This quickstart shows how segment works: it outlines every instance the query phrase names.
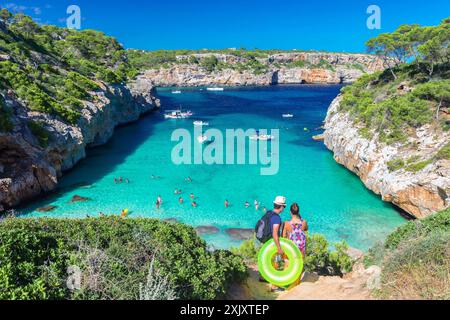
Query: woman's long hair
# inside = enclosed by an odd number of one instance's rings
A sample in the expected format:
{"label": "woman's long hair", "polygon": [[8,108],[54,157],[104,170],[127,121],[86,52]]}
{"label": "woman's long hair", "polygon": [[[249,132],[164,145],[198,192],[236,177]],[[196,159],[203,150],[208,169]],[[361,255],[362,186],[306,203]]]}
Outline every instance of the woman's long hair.
{"label": "woman's long hair", "polygon": [[297,203],[293,203],[290,207],[290,211],[292,215],[299,216],[297,217],[301,218],[299,211],[299,207]]}

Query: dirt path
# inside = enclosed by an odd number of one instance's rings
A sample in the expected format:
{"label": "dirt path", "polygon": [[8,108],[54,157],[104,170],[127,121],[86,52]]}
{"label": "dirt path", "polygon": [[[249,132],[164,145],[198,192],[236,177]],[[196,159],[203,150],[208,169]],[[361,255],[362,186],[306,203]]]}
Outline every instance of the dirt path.
{"label": "dirt path", "polygon": [[274,293],[270,292],[270,285],[259,281],[259,276],[256,266],[249,266],[249,277],[246,284],[233,287],[230,291],[229,299],[242,300],[246,299],[269,300],[275,299],[282,300],[328,300],[332,299],[339,300],[360,300],[371,299],[370,291],[367,287],[367,282],[374,274],[366,269],[360,264],[354,266],[354,270],[343,277],[333,276],[320,276],[306,273],[299,285],[287,291],[279,293]]}

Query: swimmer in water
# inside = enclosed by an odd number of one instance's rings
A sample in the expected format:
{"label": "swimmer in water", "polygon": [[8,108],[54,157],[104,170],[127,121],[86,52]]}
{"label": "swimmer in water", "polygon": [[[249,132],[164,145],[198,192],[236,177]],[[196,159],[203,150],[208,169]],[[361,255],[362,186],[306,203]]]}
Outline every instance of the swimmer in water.
{"label": "swimmer in water", "polygon": [[189,176],[185,178],[185,181],[190,182],[192,182],[192,178]]}
{"label": "swimmer in water", "polygon": [[263,210],[264,214],[265,213],[267,212],[267,208],[264,206],[262,210]]}
{"label": "swimmer in water", "polygon": [[162,204],[162,200],[161,196],[158,196],[156,202],[156,206],[158,210]]}
{"label": "swimmer in water", "polygon": [[248,208],[249,207],[249,203],[247,200],[245,203],[245,207]]}
{"label": "swimmer in water", "polygon": [[259,208],[259,202],[256,200],[254,200],[255,211],[256,210],[260,209]]}
{"label": "swimmer in water", "polygon": [[191,193],[190,196],[191,199],[194,199],[195,197],[193,193]]}
{"label": "swimmer in water", "polygon": [[228,208],[229,207],[229,203],[227,199],[226,199],[224,203],[225,208]]}
{"label": "swimmer in water", "polygon": [[129,179],[127,178],[126,177],[125,181],[128,185],[129,182]]}
{"label": "swimmer in water", "polygon": [[192,207],[197,207],[197,204],[194,200],[192,203]]}
{"label": "swimmer in water", "polygon": [[179,197],[179,203],[182,204],[183,204],[183,198],[181,197]]}

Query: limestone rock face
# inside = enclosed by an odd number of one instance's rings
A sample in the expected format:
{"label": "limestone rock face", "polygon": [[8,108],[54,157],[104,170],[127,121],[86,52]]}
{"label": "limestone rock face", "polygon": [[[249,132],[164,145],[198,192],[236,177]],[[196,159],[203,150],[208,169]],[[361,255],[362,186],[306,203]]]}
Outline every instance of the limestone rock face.
{"label": "limestone rock face", "polygon": [[[267,58],[256,58],[260,62],[266,65],[268,71],[261,74],[256,74],[251,70],[245,70],[241,71],[231,68],[232,64],[245,63],[245,58],[224,54],[195,54],[183,56],[177,56],[177,60],[181,62],[186,61],[191,56],[201,59],[207,56],[215,56],[219,62],[228,64],[230,68],[224,68],[218,71],[209,72],[199,64],[178,63],[166,68],[147,70],[143,76],[158,86],[211,86],[215,85],[232,86],[255,85],[288,84],[309,83],[328,84],[349,83],[354,81],[364,73],[370,73],[384,69],[382,61],[376,56],[360,54],[324,53],[306,52],[308,53],[281,53],[272,55]],[[285,64],[300,61],[305,62],[305,67],[290,67]],[[306,64],[312,66],[326,63],[328,67],[307,67]]]}
{"label": "limestone rock face", "polygon": [[414,143],[415,148],[408,148],[403,144],[387,145],[378,141],[378,137],[374,136],[371,141],[362,137],[358,134],[359,127],[353,123],[346,112],[339,112],[340,97],[337,97],[330,106],[325,121],[324,143],[334,154],[334,159],[359,176],[367,188],[380,195],[383,200],[391,202],[415,217],[422,218],[434,212],[447,208],[450,204],[450,160],[443,160],[434,161],[418,172],[409,172],[403,168],[395,171],[390,171],[387,162],[396,159],[408,159],[412,157],[423,159],[429,159],[441,149],[450,139],[450,133],[438,131],[430,125],[426,125],[416,130],[415,134],[410,135],[408,142]]}
{"label": "limestone rock face", "polygon": [[[72,168],[80,159],[84,158],[86,148],[104,143],[113,135],[114,128],[118,125],[137,120],[141,114],[145,113],[159,106],[159,100],[154,97],[152,83],[145,78],[139,77],[128,85],[107,86],[101,83],[102,89],[91,93],[94,97],[93,102],[85,102],[82,115],[75,126],[66,123],[51,115],[31,111],[20,101],[12,98],[6,101],[14,112],[12,119],[14,126],[12,133],[0,133],[0,211],[15,206],[24,201],[28,201],[41,194],[55,189],[59,178],[63,171]],[[50,134],[49,145],[43,148],[27,127],[27,122],[31,120],[40,122]]]}

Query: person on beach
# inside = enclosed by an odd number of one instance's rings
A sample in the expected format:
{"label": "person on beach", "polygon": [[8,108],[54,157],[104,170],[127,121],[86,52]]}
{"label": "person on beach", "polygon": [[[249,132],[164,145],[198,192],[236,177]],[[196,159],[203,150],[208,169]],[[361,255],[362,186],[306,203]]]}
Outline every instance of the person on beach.
{"label": "person on beach", "polygon": [[295,243],[300,250],[303,256],[303,260],[305,258],[306,250],[306,236],[305,232],[308,230],[308,226],[307,221],[302,218],[299,211],[299,207],[297,203],[293,203],[290,208],[291,220],[284,222],[283,227],[282,237],[289,239]]}
{"label": "person on beach", "polygon": [[127,212],[124,208],[121,212],[121,216],[120,214],[121,218],[125,218],[127,216]]}
{"label": "person on beach", "polygon": [[224,203],[225,208],[228,208],[229,207],[229,203],[227,199],[226,199]]}

